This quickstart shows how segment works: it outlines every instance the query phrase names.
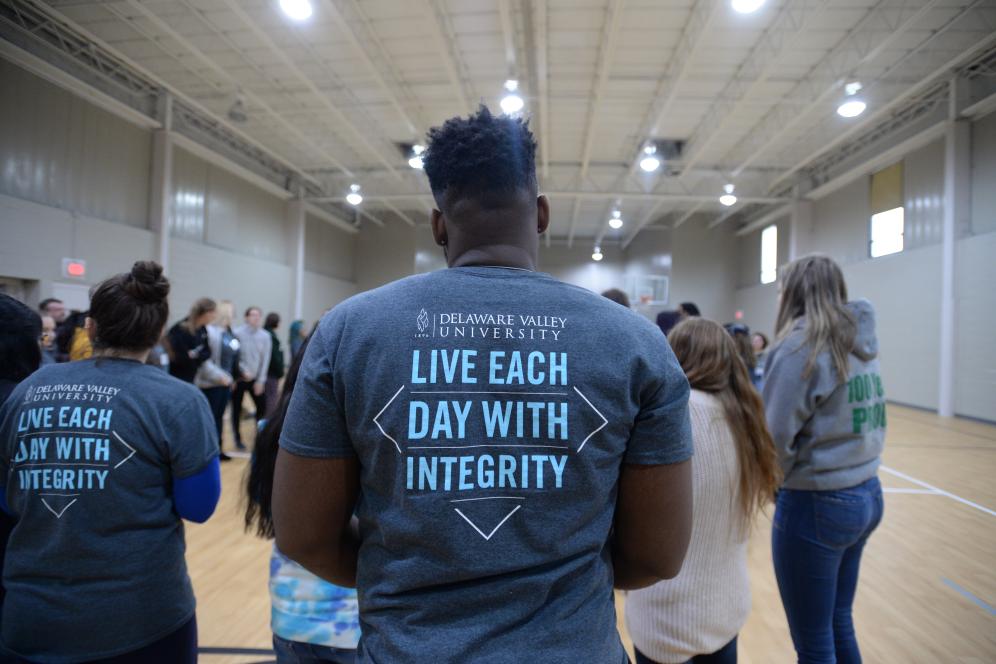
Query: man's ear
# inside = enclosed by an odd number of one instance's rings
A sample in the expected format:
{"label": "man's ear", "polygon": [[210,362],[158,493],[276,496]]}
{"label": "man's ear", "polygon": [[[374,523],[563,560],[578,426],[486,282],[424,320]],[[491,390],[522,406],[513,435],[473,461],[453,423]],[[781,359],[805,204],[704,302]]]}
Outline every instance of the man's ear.
{"label": "man's ear", "polygon": [[550,214],[549,201],[545,195],[541,195],[537,197],[537,222],[538,234],[544,234],[548,229],[550,221]]}
{"label": "man's ear", "polygon": [[431,226],[434,239],[437,245],[446,246],[448,242],[448,240],[443,213],[439,210],[434,208],[431,213]]}

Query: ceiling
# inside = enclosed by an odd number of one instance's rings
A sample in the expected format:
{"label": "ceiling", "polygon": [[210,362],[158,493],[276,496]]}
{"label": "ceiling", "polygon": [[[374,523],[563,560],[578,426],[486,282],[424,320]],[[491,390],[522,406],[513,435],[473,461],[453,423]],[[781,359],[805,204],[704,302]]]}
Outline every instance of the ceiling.
{"label": "ceiling", "polygon": [[[373,220],[390,224],[400,217],[423,222],[431,205],[424,173],[409,168],[402,145],[419,142],[428,128],[485,103],[497,110],[505,79],[519,79],[526,112],[537,135],[541,191],[551,194],[554,241],[628,243],[641,228],[684,223],[695,213],[710,215],[714,224],[750,211],[759,212],[785,199],[795,177],[837,145],[881,121],[893,103],[970,55],[995,47],[996,0],[769,0],[755,14],[738,14],[721,0],[312,0],[313,17],[300,23],[287,18],[276,0],[54,0],[34,5],[225,120],[237,94],[243,94],[248,119],[234,127],[276,157],[315,178],[321,189],[310,196],[339,206],[351,183],[362,185],[364,212]],[[652,175],[636,168],[640,147],[650,138],[684,140],[683,153]],[[857,118],[843,119],[835,111],[850,80],[860,80],[868,110]],[[730,209],[718,203],[727,182],[735,184],[740,201]],[[618,231],[606,225],[613,206],[620,209],[626,224]]]}

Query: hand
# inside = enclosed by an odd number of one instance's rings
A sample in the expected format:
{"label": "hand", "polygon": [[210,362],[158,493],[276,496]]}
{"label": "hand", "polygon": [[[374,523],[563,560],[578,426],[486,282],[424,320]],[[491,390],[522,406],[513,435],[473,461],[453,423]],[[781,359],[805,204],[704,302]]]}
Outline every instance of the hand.
{"label": "hand", "polygon": [[232,377],[226,375],[222,377],[222,386],[228,387],[232,387],[233,382]]}
{"label": "hand", "polygon": [[255,382],[253,386],[253,394],[256,396],[260,396],[264,393],[265,383],[261,382]]}

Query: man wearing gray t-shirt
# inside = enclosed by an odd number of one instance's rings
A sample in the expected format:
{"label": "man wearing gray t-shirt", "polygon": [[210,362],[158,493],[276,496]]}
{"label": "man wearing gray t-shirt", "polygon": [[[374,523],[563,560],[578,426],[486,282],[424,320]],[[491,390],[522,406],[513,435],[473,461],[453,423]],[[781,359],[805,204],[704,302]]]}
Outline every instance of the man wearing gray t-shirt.
{"label": "man wearing gray t-shirt", "polygon": [[239,342],[238,371],[239,375],[233,388],[232,420],[235,444],[240,450],[245,448],[241,438],[240,425],[244,395],[247,393],[251,395],[256,410],[255,417],[257,422],[264,417],[267,409],[265,394],[265,385],[270,361],[272,340],[270,334],[262,328],[262,311],[259,307],[251,306],[245,311],[245,323],[233,331]]}
{"label": "man wearing gray t-shirt", "polygon": [[273,493],[273,513],[278,549],[329,582],[358,587],[362,636],[357,661],[510,664],[525,661],[618,664],[628,661],[617,631],[612,588],[640,588],[679,573],[690,534],[691,501],[688,384],[665,339],[651,322],[597,295],[536,272],[539,238],[550,222],[547,199],[537,195],[534,140],[526,121],[492,114],[484,109],[431,130],[424,162],[437,207],[432,214],[432,234],[447,256],[448,269],[404,279],[340,303],[320,321],[304,357],[282,432]]}

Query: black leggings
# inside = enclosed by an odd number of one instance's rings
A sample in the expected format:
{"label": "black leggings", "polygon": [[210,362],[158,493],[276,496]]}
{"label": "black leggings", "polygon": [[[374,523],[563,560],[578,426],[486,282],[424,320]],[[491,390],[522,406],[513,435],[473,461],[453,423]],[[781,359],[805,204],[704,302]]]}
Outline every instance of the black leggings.
{"label": "black leggings", "polygon": [[256,395],[253,390],[253,381],[240,381],[236,382],[236,385],[233,396],[233,400],[231,409],[234,438],[237,444],[241,445],[240,423],[242,412],[242,404],[244,395],[248,393],[251,397],[254,403],[256,409],[255,418],[258,425],[259,420],[265,417],[266,411],[266,404],[265,391],[259,395]]}
{"label": "black leggings", "polygon": [[[109,658],[93,660],[87,664],[196,664],[197,660],[198,648],[196,615],[180,628],[159,640],[134,651]],[[0,653],[0,662],[7,664],[34,664],[28,660],[15,657],[6,657]]]}
{"label": "black leggings", "polygon": [[[718,651],[710,654],[698,655],[689,660],[685,664],[736,664],[737,658],[737,638],[735,638]],[[636,658],[636,664],[658,664],[644,655],[638,650],[634,649]]]}

